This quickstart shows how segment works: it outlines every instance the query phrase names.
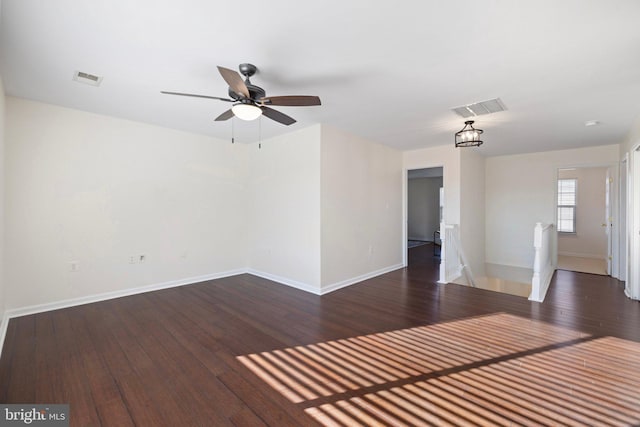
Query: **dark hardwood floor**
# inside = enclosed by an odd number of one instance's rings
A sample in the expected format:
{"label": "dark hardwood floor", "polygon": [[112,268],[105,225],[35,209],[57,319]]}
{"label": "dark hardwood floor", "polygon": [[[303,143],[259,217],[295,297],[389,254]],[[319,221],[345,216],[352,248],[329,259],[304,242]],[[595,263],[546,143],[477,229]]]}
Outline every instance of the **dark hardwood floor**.
{"label": "dark hardwood floor", "polygon": [[436,285],[438,261],[430,244],[409,250],[410,266],[320,297],[249,275],[239,276],[11,319],[0,363],[0,403],[70,403],[71,425],[216,426],[411,425],[634,425],[640,422],[640,303],[625,298],[622,283],[607,276],[557,271],[543,305],[519,297],[455,285]]}

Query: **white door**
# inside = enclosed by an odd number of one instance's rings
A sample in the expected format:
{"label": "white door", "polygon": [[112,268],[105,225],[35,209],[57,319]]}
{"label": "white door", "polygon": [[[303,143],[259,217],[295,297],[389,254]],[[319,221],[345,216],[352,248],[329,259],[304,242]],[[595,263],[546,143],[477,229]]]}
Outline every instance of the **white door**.
{"label": "white door", "polygon": [[640,262],[637,261],[640,257],[640,146],[636,146],[632,153],[629,173],[628,186],[632,189],[628,193],[627,205],[632,208],[628,211],[630,215],[627,218],[630,230],[628,230],[629,241],[628,274],[626,285],[626,292],[628,296],[634,299],[640,299]]}
{"label": "white door", "polygon": [[603,224],[607,238],[607,274],[610,275],[612,274],[612,234],[611,230],[612,226],[611,199],[611,185],[612,181],[611,172],[611,168],[609,168],[606,173],[605,194],[605,220]]}

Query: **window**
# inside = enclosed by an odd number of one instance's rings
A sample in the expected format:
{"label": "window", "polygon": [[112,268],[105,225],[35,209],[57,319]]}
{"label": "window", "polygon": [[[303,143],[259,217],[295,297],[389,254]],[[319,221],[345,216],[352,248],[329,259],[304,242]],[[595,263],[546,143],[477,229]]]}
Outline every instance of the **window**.
{"label": "window", "polygon": [[576,233],[576,205],[577,183],[577,179],[558,179],[558,200],[557,204],[558,212],[558,231],[564,233]]}

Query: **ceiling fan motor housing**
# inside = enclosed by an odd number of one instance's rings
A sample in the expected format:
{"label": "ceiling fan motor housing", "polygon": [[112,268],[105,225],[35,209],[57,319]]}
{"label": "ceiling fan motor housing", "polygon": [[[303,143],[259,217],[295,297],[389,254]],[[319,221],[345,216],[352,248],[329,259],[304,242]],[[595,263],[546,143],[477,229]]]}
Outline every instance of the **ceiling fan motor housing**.
{"label": "ceiling fan motor housing", "polygon": [[[266,93],[265,90],[257,86],[253,85],[249,83],[245,83],[250,95],[250,98],[254,100],[258,100],[265,97]],[[234,92],[230,87],[227,92],[232,99],[237,100],[243,98],[243,96]]]}
{"label": "ceiling fan motor housing", "polygon": [[[254,100],[258,100],[266,96],[265,90],[259,87],[252,84],[249,79],[257,72],[257,68],[255,65],[248,63],[244,63],[239,65],[239,70],[241,74],[245,77],[245,84],[248,90],[250,95],[250,99]],[[230,97],[236,100],[243,98],[243,96],[235,92],[230,88],[228,92]]]}

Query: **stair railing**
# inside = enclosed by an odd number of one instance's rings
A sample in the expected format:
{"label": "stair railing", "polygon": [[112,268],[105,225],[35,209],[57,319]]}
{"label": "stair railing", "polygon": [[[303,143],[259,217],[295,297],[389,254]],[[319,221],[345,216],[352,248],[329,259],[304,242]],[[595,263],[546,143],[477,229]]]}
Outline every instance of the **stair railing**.
{"label": "stair railing", "polygon": [[441,249],[441,261],[439,275],[439,283],[448,283],[464,274],[466,279],[470,286],[474,287],[476,286],[474,278],[463,250],[460,244],[459,233],[459,228],[457,224],[446,224],[443,222],[440,223]]}

